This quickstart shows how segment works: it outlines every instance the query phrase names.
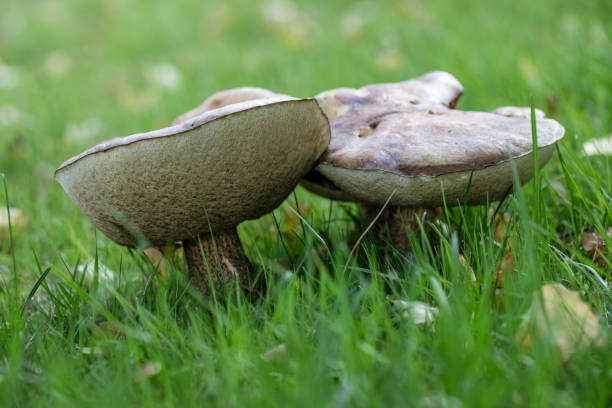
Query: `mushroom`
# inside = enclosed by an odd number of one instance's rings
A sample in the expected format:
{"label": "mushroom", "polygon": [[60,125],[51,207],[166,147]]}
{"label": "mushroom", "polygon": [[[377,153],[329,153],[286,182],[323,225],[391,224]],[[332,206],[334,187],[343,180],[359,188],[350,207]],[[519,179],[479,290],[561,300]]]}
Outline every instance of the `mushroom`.
{"label": "mushroom", "polygon": [[[208,111],[237,103],[258,99],[263,99],[275,97],[286,96],[286,95],[275,93],[266,89],[258,87],[239,87],[217,92],[208,97],[198,106],[182,114],[173,121],[171,125],[177,125]],[[177,258],[177,248],[182,249],[181,243],[148,248],[144,250],[144,254],[149,260],[161,273],[165,268],[162,260],[167,256],[175,262]],[[180,260],[180,251],[178,257]]]}
{"label": "mushroom", "polygon": [[110,140],[100,144],[63,163],[56,172],[56,178],[71,198],[103,233],[118,244],[132,247],[143,243],[158,246],[182,240],[191,279],[205,291],[226,286],[236,277],[241,285],[248,287],[253,283],[252,268],[243,251],[236,229],[242,221],[256,218],[271,211],[281,203],[304,175],[311,169],[330,141],[329,122],[314,99],[294,99],[287,96],[244,102],[209,111],[172,127]]}
{"label": "mushroom", "polygon": [[205,112],[232,104],[258,99],[273,98],[273,97],[286,96],[276,93],[263,88],[255,87],[240,87],[218,92],[205,99],[199,106],[181,115],[173,121],[172,125],[176,125],[186,121]]}
{"label": "mushroom", "polygon": [[[365,213],[375,213],[389,200],[389,208],[383,215],[383,228],[389,228],[391,242],[399,251],[408,251],[409,247],[402,220],[408,228],[417,229],[415,216],[421,208],[433,215],[433,208],[444,205],[480,204],[501,199],[513,185],[511,158],[515,162],[520,181],[524,183],[534,175],[531,123],[524,111],[519,108],[505,109],[497,113],[467,112],[453,109],[464,88],[448,73],[437,71],[397,84],[370,85],[357,90],[343,88],[318,94],[317,98],[331,120],[332,139],[315,170],[307,175],[302,185],[314,192],[330,198],[360,202],[365,205]],[[538,160],[541,168],[553,155],[555,143],[564,135],[564,128],[554,120],[541,118],[536,120],[538,133]]]}
{"label": "mushroom", "polygon": [[[359,89],[341,88],[322,92],[315,97],[331,122],[336,123],[335,118],[351,111],[353,117],[372,106],[383,106],[396,107],[400,109],[410,109],[418,105],[439,104],[453,109],[463,92],[463,86],[449,73],[442,71],[433,71],[417,78],[397,83],[385,83],[365,86]],[[316,171],[310,171],[300,183],[309,190],[315,193],[331,199],[342,201],[355,201],[354,197],[338,188],[320,173]],[[360,138],[370,135],[375,128],[375,122],[365,127],[360,123],[354,123],[354,129]],[[345,129],[332,130],[332,144],[335,139],[333,135],[337,133],[347,132]]]}

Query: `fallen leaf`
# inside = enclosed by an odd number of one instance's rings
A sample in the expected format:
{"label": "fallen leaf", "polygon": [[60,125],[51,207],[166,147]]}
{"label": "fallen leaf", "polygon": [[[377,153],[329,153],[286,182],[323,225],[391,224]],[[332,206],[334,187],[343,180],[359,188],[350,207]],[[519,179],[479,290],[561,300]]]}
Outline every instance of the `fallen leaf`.
{"label": "fallen leaf", "polygon": [[[105,283],[109,284],[114,281],[115,277],[115,272],[101,262],[98,262],[98,281],[103,284]],[[95,277],[95,266],[94,262],[88,262],[78,266],[77,271],[82,274],[84,274],[85,281],[91,282]]]}
{"label": "fallen leaf", "polygon": [[475,284],[477,283],[477,279],[475,273],[473,269],[467,262],[463,254],[459,254],[458,258],[463,267],[468,271],[471,277],[471,281]]}
{"label": "fallen leaf", "polygon": [[92,347],[94,348],[88,347],[82,347],[80,350],[82,354],[87,355],[95,355],[97,356],[102,355],[102,352],[100,348],[98,347]]}
{"label": "fallen leaf", "polygon": [[600,335],[600,325],[598,317],[594,314],[589,305],[580,299],[578,292],[567,289],[562,285],[557,283],[547,283],[540,290],[534,293],[531,307],[522,318],[522,322],[517,332],[517,339],[524,347],[531,348],[536,340],[541,339],[552,342],[561,352],[563,361],[568,361],[574,353],[582,347],[594,344],[599,346],[603,345]]}
{"label": "fallen leaf", "polygon": [[599,155],[612,155],[612,134],[607,138],[594,139],[584,143],[583,146],[584,153],[588,156]]}
{"label": "fallen leaf", "polygon": [[156,269],[163,275],[165,274],[169,267],[173,267],[178,268],[178,267],[184,259],[184,253],[181,242],[158,247],[147,248],[143,251],[145,255]]}
{"label": "fallen leaf", "polygon": [[142,365],[136,377],[136,381],[141,381],[145,379],[156,375],[160,373],[162,369],[162,364],[158,361],[154,361],[152,362],[148,362]]}
{"label": "fallen leaf", "polygon": [[[286,241],[293,242],[296,238],[296,231],[300,230],[302,221],[300,217],[307,219],[310,212],[310,204],[306,202],[299,202],[297,211],[293,206],[289,206],[282,208],[278,218],[281,234]],[[275,225],[273,229],[276,229]]]}
{"label": "fallen leaf", "polygon": [[548,185],[563,202],[569,206],[573,205],[572,204],[568,199],[566,190],[562,183],[558,181],[551,181]]}
{"label": "fallen leaf", "polygon": [[495,271],[496,279],[496,288],[502,288],[503,286],[504,278],[508,276],[514,276],[514,252],[509,252],[502,258],[498,266]]}
{"label": "fallen leaf", "polygon": [[96,325],[100,328],[102,332],[118,339],[123,339],[125,338],[125,334],[116,326],[112,323],[108,321],[104,321],[99,323]]}
{"label": "fallen leaf", "polygon": [[[14,208],[10,208],[9,211],[13,237],[14,237],[18,234],[27,226],[28,220],[24,213],[20,209]],[[5,242],[7,242],[9,238],[9,220],[6,208],[0,208],[0,248],[2,248]]]}
{"label": "fallen leaf", "polygon": [[546,97],[546,103],[548,115],[550,117],[556,117],[556,115],[558,111],[559,101],[559,97],[555,95],[550,95]]}
{"label": "fallen leaf", "polygon": [[[489,218],[490,223],[492,218],[492,223],[494,230],[494,240],[501,244],[507,235],[508,234],[508,230],[511,226],[511,222],[512,220],[509,214],[505,213],[501,214],[495,214],[495,213],[492,207],[488,212]],[[511,241],[509,239],[506,244],[506,248],[509,249],[511,245]]]}
{"label": "fallen leaf", "polygon": [[286,345],[282,343],[272,348],[261,354],[260,353],[260,358],[265,361],[268,362],[274,362],[280,360],[280,359],[286,352]]}
{"label": "fallen leaf", "polygon": [[[605,266],[606,262],[605,260],[606,256],[608,256],[610,252],[606,245],[606,242],[603,236],[598,232],[592,232],[584,234],[581,240],[581,244],[582,248],[586,251],[591,260],[596,264],[601,267]],[[612,227],[608,227],[605,234],[609,237],[612,237]]]}
{"label": "fallen leaf", "polygon": [[401,318],[413,320],[411,321],[417,325],[424,324],[430,325],[433,324],[438,313],[438,309],[423,302],[414,301],[395,300],[391,302],[395,306],[396,310],[402,311]]}
{"label": "fallen leaf", "polygon": [[165,266],[163,261],[164,257],[161,249],[156,247],[152,247],[146,249],[143,251],[145,255],[149,260],[154,267],[162,273],[165,273]]}
{"label": "fallen leaf", "polygon": [[514,253],[512,252],[508,252],[495,267],[495,274],[493,284],[489,289],[495,306],[497,307],[500,312],[504,310],[505,306],[505,298],[504,283],[506,279],[513,277],[515,272]]}

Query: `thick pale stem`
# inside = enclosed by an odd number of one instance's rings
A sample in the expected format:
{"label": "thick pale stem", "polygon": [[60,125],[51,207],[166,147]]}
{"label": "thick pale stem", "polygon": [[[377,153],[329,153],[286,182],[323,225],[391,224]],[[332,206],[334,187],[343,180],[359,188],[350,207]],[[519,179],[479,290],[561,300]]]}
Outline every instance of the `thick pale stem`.
{"label": "thick pale stem", "polygon": [[[412,233],[417,237],[421,236],[421,231],[418,220],[422,220],[426,232],[428,229],[426,223],[434,219],[435,213],[435,209],[431,208],[410,208],[395,206],[388,206],[383,212],[376,222],[372,229],[377,245],[385,249],[386,259],[390,260],[392,249],[393,248],[403,254],[411,253],[412,251],[408,234]],[[366,225],[369,225],[381,209],[371,206],[363,205],[362,210],[362,214]],[[422,218],[425,213],[425,219]]]}
{"label": "thick pale stem", "polygon": [[231,289],[237,280],[240,287],[248,291],[252,291],[252,265],[244,253],[241,243],[236,230],[214,232],[212,236],[208,234],[202,234],[198,237],[182,241],[188,265],[190,280],[208,294],[212,290]]}

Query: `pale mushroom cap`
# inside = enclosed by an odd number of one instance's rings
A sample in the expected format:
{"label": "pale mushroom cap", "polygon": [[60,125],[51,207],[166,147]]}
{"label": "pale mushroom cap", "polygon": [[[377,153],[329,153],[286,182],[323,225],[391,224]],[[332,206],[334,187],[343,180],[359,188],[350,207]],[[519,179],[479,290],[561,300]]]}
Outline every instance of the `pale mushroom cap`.
{"label": "pale mushroom cap", "polygon": [[199,106],[181,115],[171,123],[174,125],[180,124],[205,112],[223,107],[229,105],[256,99],[275,98],[273,97],[285,96],[263,88],[255,87],[239,87],[218,92],[205,99]]}
{"label": "pale mushroom cap", "polygon": [[256,218],[272,210],[281,203],[316,162],[329,143],[330,133],[326,117],[313,99],[298,100],[286,97],[245,102],[210,111],[179,125],[147,133],[138,134],[102,143],[62,164],[56,173],[56,178],[77,205],[103,233],[121,245],[133,245],[133,240],[141,236],[155,246],[196,236],[201,233],[232,228],[244,220]]}

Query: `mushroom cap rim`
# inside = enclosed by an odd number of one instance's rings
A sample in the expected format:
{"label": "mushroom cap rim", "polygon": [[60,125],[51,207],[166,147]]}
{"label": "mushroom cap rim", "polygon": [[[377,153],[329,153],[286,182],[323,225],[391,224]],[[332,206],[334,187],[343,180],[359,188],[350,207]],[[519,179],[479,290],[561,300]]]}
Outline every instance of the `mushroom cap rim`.
{"label": "mushroom cap rim", "polygon": [[66,169],[75,163],[88,156],[107,151],[124,146],[146,141],[152,139],[177,136],[194,129],[214,120],[233,115],[239,114],[248,110],[260,108],[271,105],[287,103],[314,103],[327,120],[327,117],[324,112],[314,98],[296,98],[288,96],[281,96],[277,97],[252,100],[229,105],[216,109],[205,112],[185,122],[171,126],[146,132],[132,134],[127,136],[114,138],[97,144],[77,155],[70,158],[61,164],[56,170],[54,174],[56,178],[59,172]]}

